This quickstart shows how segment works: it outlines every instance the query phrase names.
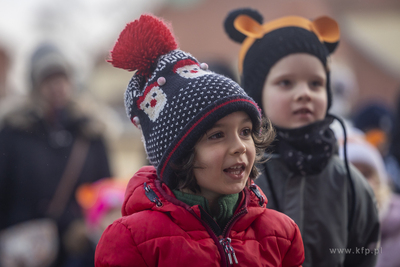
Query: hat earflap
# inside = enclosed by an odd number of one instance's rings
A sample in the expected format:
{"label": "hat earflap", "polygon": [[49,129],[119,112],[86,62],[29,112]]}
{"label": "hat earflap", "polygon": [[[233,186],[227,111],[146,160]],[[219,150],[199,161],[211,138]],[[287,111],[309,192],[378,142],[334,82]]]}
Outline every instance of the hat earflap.
{"label": "hat earflap", "polygon": [[263,16],[256,10],[248,8],[244,8],[242,9],[237,9],[230,12],[224,22],[224,27],[226,32],[231,39],[236,42],[241,43],[248,37],[247,35],[240,31],[235,27],[234,23],[237,17],[245,15],[245,16],[250,18],[256,22],[258,24],[262,24],[263,22]]}

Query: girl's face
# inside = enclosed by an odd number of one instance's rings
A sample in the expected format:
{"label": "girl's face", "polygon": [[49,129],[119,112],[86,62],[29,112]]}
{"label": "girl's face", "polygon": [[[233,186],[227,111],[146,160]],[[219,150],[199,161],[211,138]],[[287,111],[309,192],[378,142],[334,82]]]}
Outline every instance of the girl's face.
{"label": "girl's face", "polygon": [[327,107],[326,74],[325,70],[321,62],[317,57],[303,53],[289,55],[281,59],[271,68],[264,85],[262,99],[263,108],[264,112],[275,126],[285,128],[296,128],[308,125],[325,117]]}
{"label": "girl's face", "polygon": [[201,195],[210,201],[213,201],[222,195],[234,194],[242,191],[246,184],[255,160],[256,152],[255,145],[251,135],[252,131],[252,122],[247,113],[241,111],[232,113],[217,121],[214,125],[199,141],[195,147],[194,175],[201,190]]}

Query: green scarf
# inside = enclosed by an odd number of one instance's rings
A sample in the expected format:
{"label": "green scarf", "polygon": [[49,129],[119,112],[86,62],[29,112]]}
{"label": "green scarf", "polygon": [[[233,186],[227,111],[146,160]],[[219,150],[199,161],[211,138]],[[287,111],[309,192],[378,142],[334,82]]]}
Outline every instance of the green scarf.
{"label": "green scarf", "polygon": [[185,193],[177,190],[172,190],[177,199],[191,206],[199,205],[209,214],[211,215],[220,227],[222,229],[224,228],[233,215],[237,207],[239,198],[239,193],[235,194],[225,195],[221,196],[218,200],[219,210],[219,214],[212,214],[209,204],[207,199],[202,196]]}

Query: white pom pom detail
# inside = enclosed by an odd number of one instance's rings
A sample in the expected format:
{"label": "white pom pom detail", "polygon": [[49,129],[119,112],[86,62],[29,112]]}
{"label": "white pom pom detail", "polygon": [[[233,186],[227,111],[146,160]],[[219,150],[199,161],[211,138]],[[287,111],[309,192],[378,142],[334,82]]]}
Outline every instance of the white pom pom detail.
{"label": "white pom pom detail", "polygon": [[201,63],[200,66],[201,69],[204,70],[208,70],[208,64],[204,63]]}
{"label": "white pom pom detail", "polygon": [[158,85],[161,86],[165,84],[166,82],[166,81],[165,77],[159,77],[157,80]]}
{"label": "white pom pom detail", "polygon": [[132,123],[139,129],[141,129],[140,121],[138,117],[136,115],[133,119],[132,117]]}

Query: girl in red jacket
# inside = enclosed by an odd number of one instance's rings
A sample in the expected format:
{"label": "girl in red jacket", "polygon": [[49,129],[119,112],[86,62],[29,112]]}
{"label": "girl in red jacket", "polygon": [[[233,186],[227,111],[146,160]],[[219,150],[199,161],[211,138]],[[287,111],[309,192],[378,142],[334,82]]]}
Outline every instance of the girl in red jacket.
{"label": "girl in red jacket", "polygon": [[266,208],[267,198],[252,181],[259,175],[255,165],[275,135],[269,122],[266,126],[261,123],[261,115],[257,104],[232,80],[207,70],[207,64],[200,64],[193,56],[178,49],[174,38],[166,25],[155,17],[144,15],[128,25],[121,33],[111,53],[110,62],[116,67],[136,71],[129,84],[125,94],[125,106],[129,118],[142,132],[143,141],[149,161],[153,166],[144,167],[135,174],[128,184],[122,209],[123,217],[117,220],[104,231],[96,250],[96,266],[300,266],[304,259],[303,243],[297,226],[288,216]]}

